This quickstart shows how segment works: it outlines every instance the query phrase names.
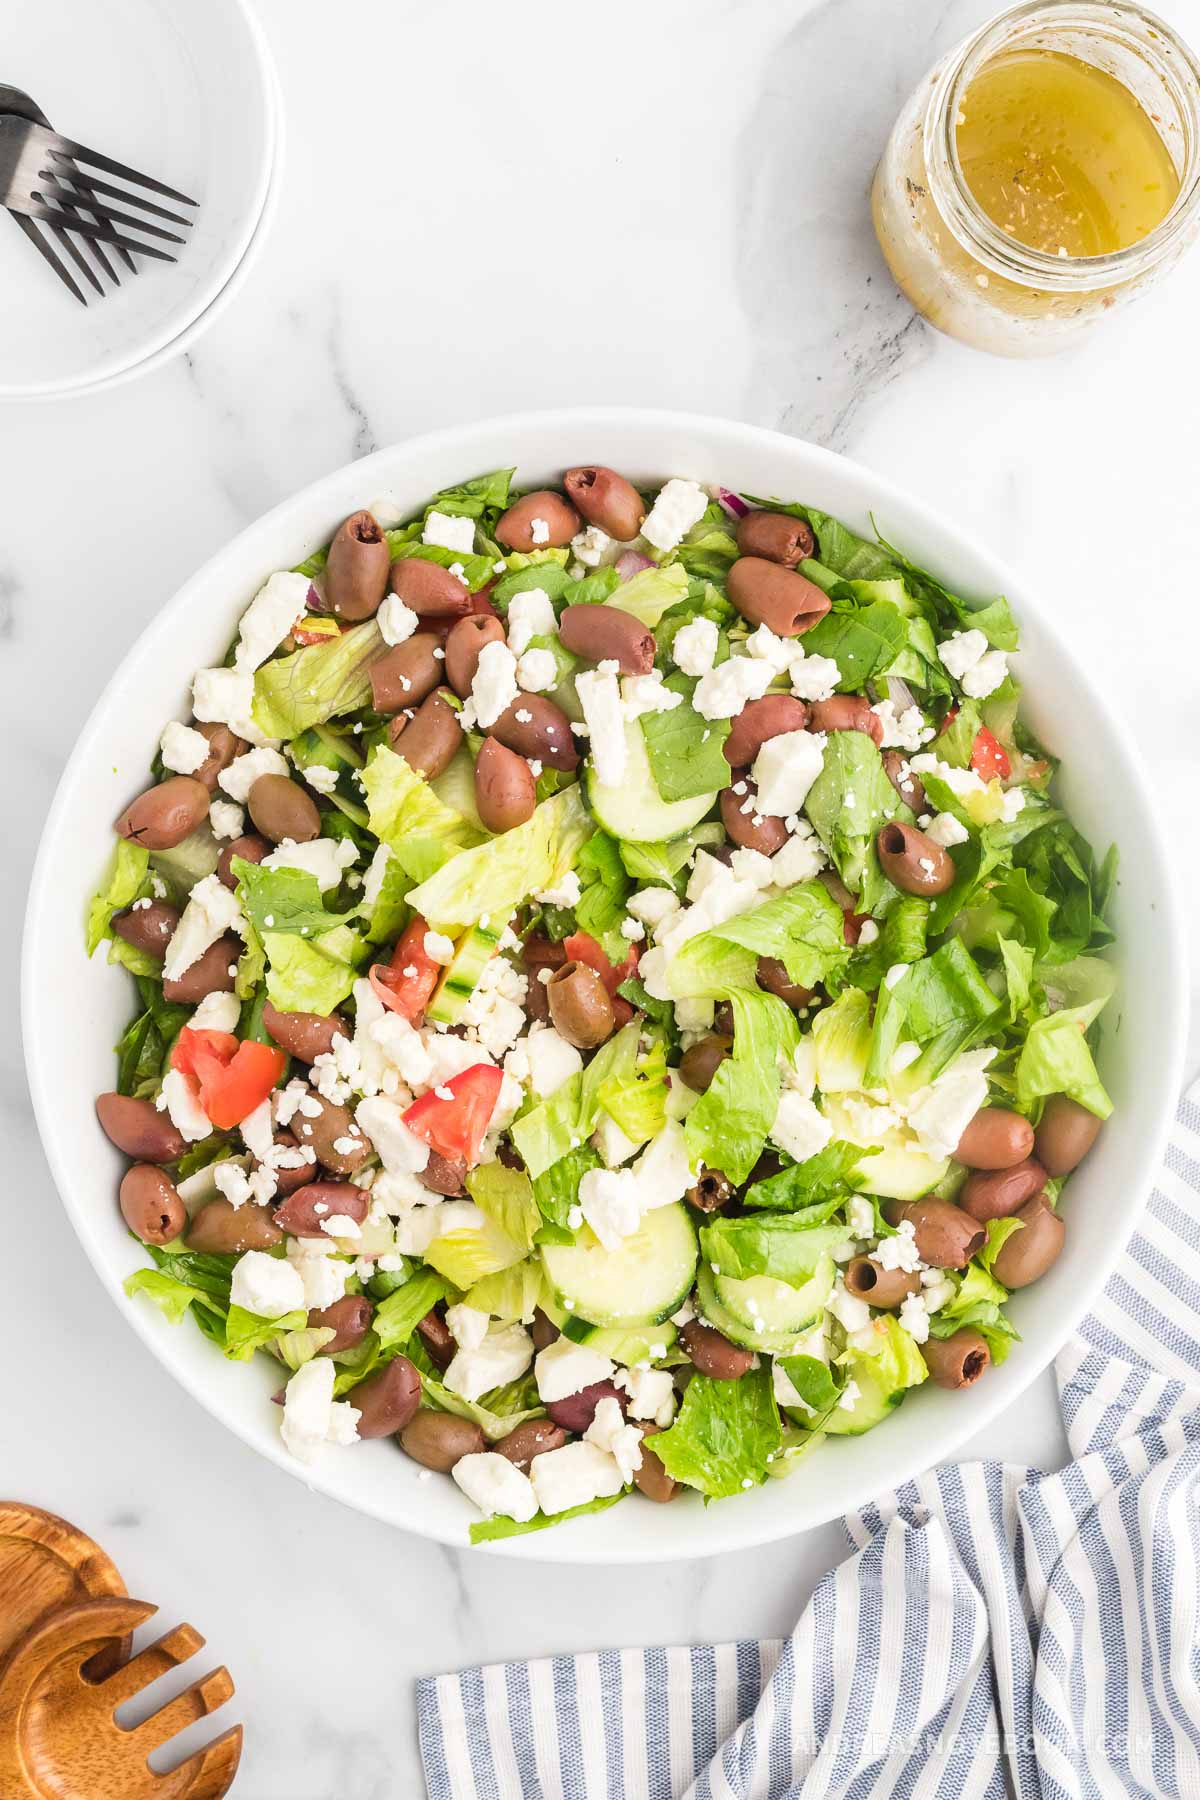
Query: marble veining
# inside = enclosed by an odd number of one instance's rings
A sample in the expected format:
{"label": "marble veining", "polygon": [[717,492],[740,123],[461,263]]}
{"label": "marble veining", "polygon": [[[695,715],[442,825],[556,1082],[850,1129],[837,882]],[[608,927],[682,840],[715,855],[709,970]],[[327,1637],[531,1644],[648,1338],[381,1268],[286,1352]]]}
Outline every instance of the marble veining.
{"label": "marble veining", "polygon": [[[1196,738],[1194,323],[1200,303],[1200,258],[1095,339],[1050,364],[991,362],[931,333],[896,295],[874,245],[865,206],[872,165],[899,104],[932,57],[991,11],[991,0],[903,8],[888,0],[661,0],[652,8],[615,0],[602,34],[581,11],[537,0],[514,12],[481,4],[404,9],[358,0],[351,30],[331,30],[327,11],[258,0],[288,106],[288,160],[278,218],[261,260],[233,307],[188,355],[136,384],[86,400],[0,411],[0,744],[7,781],[0,1003],[12,1025],[0,1041],[0,1117],[5,1143],[5,1356],[0,1361],[0,1488],[74,1517],[112,1550],[135,1593],[194,1623],[235,1676],[248,1749],[236,1793],[248,1800],[406,1800],[421,1793],[411,1706],[413,1676],[475,1661],[595,1647],[785,1633],[845,1542],[836,1524],[766,1550],[662,1569],[563,1569],[457,1554],[353,1516],[257,1459],[183,1394],[118,1319],[59,1208],[31,1120],[15,1023],[20,913],[39,828],[79,723],[156,606],[246,522],[345,459],[426,429],[508,410],[590,401],[656,404],[741,417],[841,448],[910,487],[999,549],[1042,591],[1141,746],[1165,814],[1178,825],[1181,892],[1197,891],[1200,849],[1187,831],[1200,778]],[[1064,1453],[1049,1376],[975,1448],[1053,1467]],[[1182,0],[1160,8],[1194,31]]]}

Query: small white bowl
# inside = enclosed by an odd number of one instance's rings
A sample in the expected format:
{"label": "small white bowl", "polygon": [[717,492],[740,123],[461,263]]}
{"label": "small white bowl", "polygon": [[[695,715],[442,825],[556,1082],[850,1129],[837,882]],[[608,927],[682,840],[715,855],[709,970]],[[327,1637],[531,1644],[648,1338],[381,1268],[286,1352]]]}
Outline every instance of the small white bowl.
{"label": "small white bowl", "polygon": [[920,1389],[878,1430],[825,1445],[791,1478],[707,1508],[694,1496],[657,1508],[637,1496],[607,1512],[494,1546],[499,1555],[569,1562],[659,1562],[770,1542],[859,1507],[877,1493],[946,1458],[1016,1399],[1051,1359],[1102,1289],[1135,1226],[1162,1151],[1180,1080],[1185,998],[1181,923],[1150,794],[1123,728],[1072,656],[1031,591],[988,551],[883,479],[842,457],[773,433],[730,422],[644,410],[580,409],[503,419],[442,432],[379,452],[328,476],[248,528],[158,612],[85,724],[50,811],[31,886],[24,941],[23,1026],[31,1090],[52,1172],[85,1249],[127,1320],[191,1394],[253,1447],[305,1482],[366,1514],[452,1545],[466,1545],[473,1510],[448,1479],[424,1480],[390,1442],[328,1452],[313,1469],[292,1462],[280,1442],[271,1368],[230,1364],[189,1324],[173,1329],[150,1305],[125,1299],[121,1284],[146,1259],[121,1222],[115,1197],[123,1162],[95,1123],[93,1097],[113,1084],[113,1045],[131,1015],[130,984],[99,957],[90,964],[83,954],[81,912],[111,849],[111,821],[142,784],[163,722],[186,711],[191,675],[220,656],[257,585],[325,543],[347,513],[384,495],[413,510],[438,488],[491,468],[515,464],[521,485],[556,484],[571,464],[598,461],[645,480],[681,475],[751,493],[806,501],[869,533],[872,524],[956,591],[981,601],[1003,591],[1012,600],[1023,634],[1019,667],[1031,726],[1065,761],[1060,781],[1064,805],[1098,848],[1119,844],[1122,870],[1115,911],[1120,989],[1105,1018],[1102,1066],[1116,1112],[1066,1194],[1066,1250],[1044,1280],[1013,1298],[1011,1313],[1024,1341],[969,1394]]}
{"label": "small white bowl", "polygon": [[174,265],[140,257],[136,276],[115,263],[123,279],[101,298],[72,270],[90,303],[80,306],[9,218],[0,218],[0,290],[4,295],[4,323],[0,338],[0,399],[43,398],[91,389],[151,365],[158,352],[180,350],[184,334],[205,316],[244,262],[263,216],[276,160],[281,114],[276,83],[264,34],[245,0],[106,0],[103,6],[62,5],[21,8],[6,28],[7,74],[30,92],[63,134],[163,181],[196,200],[195,223],[170,250],[179,258]]}

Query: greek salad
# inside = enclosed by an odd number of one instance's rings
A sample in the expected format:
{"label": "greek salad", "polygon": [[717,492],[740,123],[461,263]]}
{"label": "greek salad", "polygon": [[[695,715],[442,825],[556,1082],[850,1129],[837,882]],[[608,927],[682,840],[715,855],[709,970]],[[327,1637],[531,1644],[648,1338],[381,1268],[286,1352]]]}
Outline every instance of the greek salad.
{"label": "greek salad", "polygon": [[606,467],[573,467],[557,488],[519,493],[503,469],[438,493],[414,517],[384,497],[343,522],[326,548],[264,581],[222,660],[195,675],[190,718],[165,724],[147,785],[117,819],[113,860],[88,910],[87,940],[130,973],[138,996],[98,1121],[130,1163],[119,1186],[122,1217],[149,1255],[126,1289],[203,1332],[227,1359],[272,1358],[282,1442],[302,1462],[389,1437],[398,1476],[448,1472],[479,1513],[470,1535],[483,1542],[617,1504],[727,1498],[789,1474],[820,1444],[875,1428],[919,1385],[970,1388],[1015,1348],[1008,1297],[1052,1266],[1065,1240],[1062,1188],[1112,1110],[1093,1057],[1114,975],[1103,955],[1116,856],[1098,860],[1054,798],[1055,759],[1021,721],[1014,621],[1005,599],[970,606],[895,549],[814,508],[673,479],[647,486]]}

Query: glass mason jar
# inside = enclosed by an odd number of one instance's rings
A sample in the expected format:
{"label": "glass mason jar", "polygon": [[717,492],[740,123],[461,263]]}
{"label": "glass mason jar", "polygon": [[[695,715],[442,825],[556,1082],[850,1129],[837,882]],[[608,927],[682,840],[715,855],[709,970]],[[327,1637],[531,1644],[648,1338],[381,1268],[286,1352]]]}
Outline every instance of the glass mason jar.
{"label": "glass mason jar", "polygon": [[[872,211],[879,242],[898,286],[932,325],[978,348],[1011,357],[1044,354],[1063,348],[1113,307],[1124,304],[1173,267],[1200,226],[1200,62],[1164,22],[1135,4],[1029,0],[992,20],[936,64],[908,101],[894,128],[873,182]],[[1067,257],[1029,248],[1005,232],[980,208],[965,179],[957,151],[956,130],[964,96],[973,79],[995,56],[1013,51],[1052,51],[1090,64],[1123,83],[1156,125],[1179,177],[1179,192],[1162,222],[1136,243],[1108,255]]]}

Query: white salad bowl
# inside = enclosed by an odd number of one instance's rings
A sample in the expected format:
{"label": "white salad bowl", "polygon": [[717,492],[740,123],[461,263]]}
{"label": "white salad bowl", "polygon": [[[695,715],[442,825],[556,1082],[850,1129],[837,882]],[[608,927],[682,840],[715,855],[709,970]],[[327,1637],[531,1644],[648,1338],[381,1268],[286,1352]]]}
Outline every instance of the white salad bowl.
{"label": "white salad bowl", "polygon": [[413,511],[442,486],[495,467],[515,465],[521,485],[555,484],[571,464],[598,461],[649,483],[673,475],[816,505],[868,534],[874,522],[884,535],[970,600],[1007,593],[1020,624],[1027,717],[1050,749],[1068,753],[1060,778],[1063,802],[1099,850],[1116,841],[1122,862],[1115,912],[1119,990],[1106,1015],[1100,1064],[1116,1110],[1066,1195],[1066,1248],[1048,1275],[1010,1303],[1023,1342],[969,1394],[919,1388],[878,1430],[823,1445],[792,1477],[708,1507],[692,1495],[666,1508],[635,1498],[608,1511],[490,1546],[493,1554],[568,1562],[661,1562],[772,1542],[859,1507],[879,1492],[952,1455],[1022,1393],[1049,1362],[1102,1289],[1135,1226],[1160,1158],[1180,1079],[1184,1022],[1182,931],[1151,796],[1125,731],[1067,649],[1035,594],[984,547],[877,475],[823,449],[744,424],[637,409],[576,409],[519,416],[448,430],[378,452],[315,483],[244,531],[161,608],[99,700],[80,736],[50,811],[31,887],[24,943],[24,1033],[32,1095],[53,1174],[81,1242],[126,1319],[190,1394],[252,1447],[318,1490],[382,1521],[461,1547],[476,1512],[448,1479],[424,1480],[390,1441],[327,1451],[314,1467],[300,1467],[285,1452],[270,1395],[280,1380],[262,1357],[252,1365],[228,1363],[190,1323],[175,1328],[143,1300],[126,1298],[121,1283],[146,1260],[122,1223],[115,1198],[123,1162],[95,1122],[94,1097],[114,1083],[113,1046],[130,1016],[131,986],[123,974],[83,953],[84,906],[112,849],[112,820],[143,783],[163,723],[187,713],[191,675],[221,657],[244,607],[270,572],[292,565],[327,541],[345,515],[384,496]]}

